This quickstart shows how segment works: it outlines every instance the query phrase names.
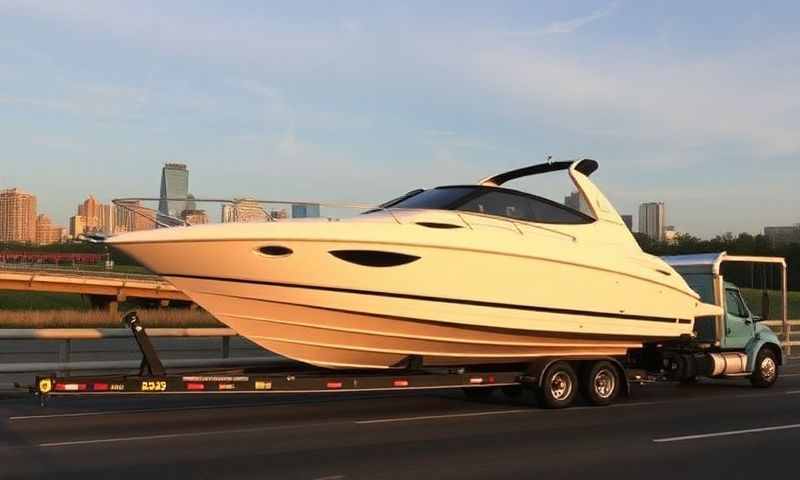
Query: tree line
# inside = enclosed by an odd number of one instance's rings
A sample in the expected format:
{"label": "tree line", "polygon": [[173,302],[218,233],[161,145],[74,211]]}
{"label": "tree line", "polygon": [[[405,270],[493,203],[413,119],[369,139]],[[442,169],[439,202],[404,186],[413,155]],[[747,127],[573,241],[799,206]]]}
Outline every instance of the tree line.
{"label": "tree line", "polygon": [[[800,243],[794,243],[783,245],[773,245],[769,238],[760,234],[755,236],[747,233],[741,233],[735,237],[731,232],[706,240],[687,234],[679,234],[672,243],[656,241],[641,233],[633,233],[642,250],[653,255],[658,256],[724,252],[734,255],[747,255],[784,257],[787,261],[789,290],[800,290]],[[753,271],[749,267],[737,269],[736,274],[740,278]],[[770,278],[770,284],[777,290],[776,278]],[[743,280],[742,285],[753,286]],[[764,279],[758,278],[756,284]],[[756,276],[761,276],[761,272],[757,272]]]}

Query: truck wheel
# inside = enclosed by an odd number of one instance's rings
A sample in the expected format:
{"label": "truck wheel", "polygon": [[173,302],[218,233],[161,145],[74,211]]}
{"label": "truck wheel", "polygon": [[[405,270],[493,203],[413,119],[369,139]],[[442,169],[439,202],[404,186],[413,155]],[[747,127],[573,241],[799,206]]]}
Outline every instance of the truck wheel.
{"label": "truck wheel", "polygon": [[777,381],[778,375],[778,369],[776,355],[770,348],[762,348],[757,355],[754,370],[750,377],[751,384],[757,388],[766,388],[771,387]]}
{"label": "truck wheel", "polygon": [[462,389],[465,395],[469,400],[474,401],[484,401],[488,400],[491,396],[495,389],[494,387],[466,387]]}
{"label": "truck wheel", "polygon": [[621,383],[617,369],[611,362],[605,361],[597,361],[585,370],[582,381],[582,388],[585,398],[595,405],[602,406],[609,405],[615,398],[619,391]]}
{"label": "truck wheel", "polygon": [[539,404],[546,408],[555,409],[565,408],[571,405],[575,399],[577,387],[577,377],[573,368],[569,363],[563,361],[559,361],[548,367],[543,376],[543,379],[537,393]]}

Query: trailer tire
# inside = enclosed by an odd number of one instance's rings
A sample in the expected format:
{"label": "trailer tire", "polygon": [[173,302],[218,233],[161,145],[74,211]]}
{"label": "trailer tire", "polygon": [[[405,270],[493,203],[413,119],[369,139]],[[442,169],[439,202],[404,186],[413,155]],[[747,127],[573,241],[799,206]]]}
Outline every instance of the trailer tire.
{"label": "trailer tire", "polygon": [[538,403],[542,406],[549,409],[561,409],[571,406],[575,399],[578,388],[577,376],[573,368],[568,362],[562,361],[558,361],[547,368],[542,378],[541,384],[537,391],[537,395]]}
{"label": "trailer tire", "polygon": [[778,366],[777,357],[773,350],[767,347],[763,347],[757,354],[753,372],[750,377],[750,381],[753,386],[757,388],[769,388],[777,381],[778,375]]}
{"label": "trailer tire", "polygon": [[583,393],[586,399],[594,405],[603,406],[610,405],[619,393],[621,382],[620,375],[617,368],[609,361],[601,360],[591,364],[585,369],[581,384]]}

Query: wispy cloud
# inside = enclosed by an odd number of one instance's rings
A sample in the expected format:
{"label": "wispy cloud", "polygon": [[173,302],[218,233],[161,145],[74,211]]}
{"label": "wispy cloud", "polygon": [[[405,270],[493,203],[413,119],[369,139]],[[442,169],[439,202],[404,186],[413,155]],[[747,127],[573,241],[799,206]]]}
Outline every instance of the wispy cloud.
{"label": "wispy cloud", "polygon": [[592,23],[611,16],[618,7],[618,3],[614,2],[603,8],[597,10],[587,15],[564,20],[554,21],[541,28],[528,31],[516,32],[512,33],[516,36],[526,36],[535,37],[540,36],[573,33],[582,28]]}

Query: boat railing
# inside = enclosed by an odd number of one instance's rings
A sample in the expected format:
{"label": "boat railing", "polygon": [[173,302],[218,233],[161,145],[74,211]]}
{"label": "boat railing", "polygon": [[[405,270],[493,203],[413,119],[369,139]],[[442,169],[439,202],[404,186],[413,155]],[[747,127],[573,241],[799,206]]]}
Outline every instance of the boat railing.
{"label": "boat railing", "polygon": [[[179,198],[129,197],[112,200],[113,204],[133,215],[144,219],[154,227],[162,228],[193,225],[190,216],[184,215],[178,217],[142,205],[143,202],[171,201],[204,204],[212,203],[247,209],[257,209],[260,213],[255,221],[270,222],[278,220],[268,206],[302,206],[314,208],[328,208],[337,213],[356,210],[360,214],[381,211],[387,213],[399,224],[404,223],[397,213],[404,211],[424,211],[428,209],[388,208],[367,203],[349,202],[319,202],[251,199],[247,198],[237,199],[203,198]],[[468,211],[448,211],[458,217],[469,229],[474,230],[478,223],[475,218],[487,219],[496,222],[503,222],[509,225],[511,229],[521,235],[526,235],[526,230],[531,228],[564,237],[572,241],[576,240],[575,236],[557,229],[540,224],[504,217]],[[340,217],[326,215],[321,217],[336,222]],[[193,211],[187,209],[183,213]]]}
{"label": "boat railing", "polygon": [[[111,200],[113,204],[135,217],[141,218],[157,227],[162,228],[194,225],[198,223],[191,220],[191,213],[200,210],[184,210],[179,217],[143,205],[144,202],[189,202],[197,204],[212,204],[225,205],[243,210],[249,210],[251,217],[253,208],[259,212],[254,217],[263,222],[272,222],[279,219],[267,207],[272,206],[302,206],[316,208],[324,207],[339,210],[358,210],[365,211],[377,208],[372,204],[333,202],[316,202],[254,199],[246,198],[231,199],[215,198],[188,198],[128,197]],[[331,220],[336,220],[332,217],[327,217]]]}

